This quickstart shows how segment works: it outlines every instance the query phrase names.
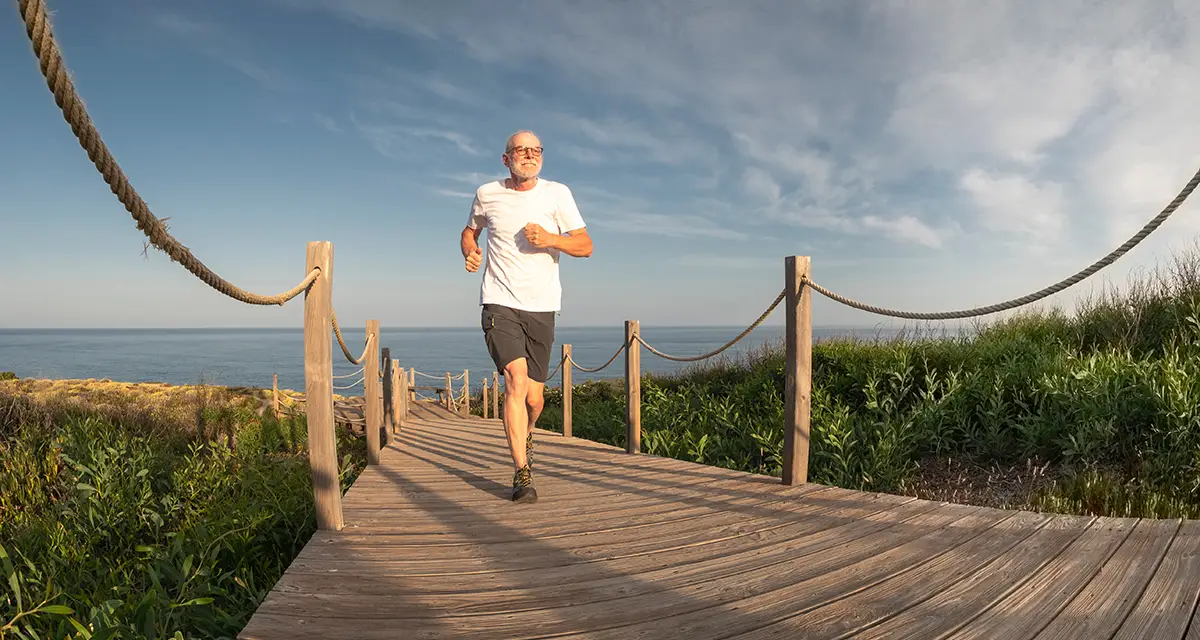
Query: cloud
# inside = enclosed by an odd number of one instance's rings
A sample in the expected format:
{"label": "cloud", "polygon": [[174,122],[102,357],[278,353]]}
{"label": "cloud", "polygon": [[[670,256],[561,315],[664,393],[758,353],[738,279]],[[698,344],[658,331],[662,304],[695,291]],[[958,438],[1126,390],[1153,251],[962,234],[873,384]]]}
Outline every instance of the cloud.
{"label": "cloud", "polygon": [[654,235],[679,238],[698,237],[731,240],[743,240],[748,237],[745,233],[720,226],[708,218],[689,214],[678,214],[627,212],[602,212],[591,216],[594,226],[619,232]]}
{"label": "cloud", "polygon": [[635,162],[643,160],[669,165],[690,164],[715,154],[711,146],[688,135],[686,130],[679,126],[663,122],[658,130],[652,131],[640,123],[629,119],[610,116],[599,119],[588,118],[565,112],[547,112],[542,118],[550,125],[582,136],[596,146],[590,149],[577,145],[568,145],[568,153],[573,153],[573,158],[582,162],[597,161],[604,158],[619,158],[621,162]]}
{"label": "cloud", "polygon": [[362,122],[352,115],[351,120],[359,134],[381,155],[393,159],[410,156],[421,147],[421,140],[433,140],[435,144],[440,143],[449,145],[468,155],[481,157],[483,153],[469,136],[458,132],[393,124],[370,122]]}
{"label": "cloud", "polygon": [[970,196],[980,214],[980,221],[983,227],[989,230],[1025,235],[1041,244],[1058,240],[1066,225],[1063,185],[1051,182],[1037,182],[1025,176],[986,171],[976,167],[968,170],[962,174],[960,185]]}
{"label": "cloud", "polygon": [[182,41],[200,53],[243,74],[265,88],[276,90],[285,88],[281,74],[259,61],[260,53],[255,51],[250,39],[242,36],[238,31],[217,23],[175,13],[158,11],[149,14],[149,18],[156,27],[169,33],[174,41]]}

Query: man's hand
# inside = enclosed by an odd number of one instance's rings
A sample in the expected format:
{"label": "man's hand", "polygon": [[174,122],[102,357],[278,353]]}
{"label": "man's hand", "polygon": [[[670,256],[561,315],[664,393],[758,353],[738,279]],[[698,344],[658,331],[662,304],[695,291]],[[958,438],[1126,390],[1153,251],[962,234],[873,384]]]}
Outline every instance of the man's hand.
{"label": "man's hand", "polygon": [[481,265],[482,259],[481,249],[477,247],[467,254],[465,262],[465,267],[468,272],[476,272]]}
{"label": "man's hand", "polygon": [[540,249],[553,247],[557,237],[536,223],[529,223],[524,228],[526,239],[533,247]]}

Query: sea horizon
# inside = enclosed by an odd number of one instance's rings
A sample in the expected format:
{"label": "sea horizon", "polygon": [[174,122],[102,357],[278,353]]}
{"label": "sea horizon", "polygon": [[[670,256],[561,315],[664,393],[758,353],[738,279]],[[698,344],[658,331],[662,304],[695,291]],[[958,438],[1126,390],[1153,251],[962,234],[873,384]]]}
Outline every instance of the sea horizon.
{"label": "sea horizon", "polygon": [[[304,389],[303,326],[261,327],[184,327],[0,328],[0,372],[12,372],[21,378],[64,379],[107,379],[124,382],[159,382],[178,385],[201,384],[269,388],[276,373],[282,389]],[[467,370],[471,389],[478,391],[485,376],[491,380],[494,369],[478,327],[430,327],[380,326],[380,343],[403,368],[415,368],[425,379],[444,380],[445,372],[456,376]],[[706,353],[720,347],[746,328],[741,325],[641,325],[644,340],[669,355],[689,357]],[[573,358],[581,367],[596,368],[610,359],[623,343],[624,325],[558,326],[551,352],[551,371],[558,365],[563,343],[571,343]],[[677,363],[657,356],[641,348],[642,373],[668,375],[718,360],[736,361],[761,348],[783,346],[784,325],[761,325],[719,356],[700,363]],[[914,327],[854,326],[813,326],[813,342],[836,338],[887,339]],[[333,343],[333,369],[337,386],[348,385],[362,376],[350,375],[362,367],[348,362],[335,339]],[[594,373],[573,370],[573,382],[624,377],[624,357],[619,354],[605,370]],[[342,334],[353,357],[359,357],[365,344],[362,326],[342,326]],[[361,394],[362,384],[338,391],[348,395]],[[560,385],[561,373],[546,381],[551,387]],[[941,329],[917,329],[920,334],[943,333]],[[947,327],[946,336],[961,332]]]}

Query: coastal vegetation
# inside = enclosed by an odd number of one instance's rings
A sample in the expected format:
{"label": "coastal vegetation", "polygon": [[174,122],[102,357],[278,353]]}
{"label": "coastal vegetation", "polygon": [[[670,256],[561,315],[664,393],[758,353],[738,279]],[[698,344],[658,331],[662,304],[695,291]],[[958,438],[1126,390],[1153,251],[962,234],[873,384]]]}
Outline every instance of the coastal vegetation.
{"label": "coastal vegetation", "polygon": [[[86,639],[216,637],[234,637],[316,528],[303,417],[276,419],[266,404],[271,390],[67,380],[8,380],[0,383],[0,638],[71,637]],[[339,429],[340,477],[345,490],[365,464],[364,440]]]}
{"label": "coastal vegetation", "polygon": [[[809,481],[855,489],[895,493],[973,504],[1077,514],[1153,517],[1200,517],[1200,257],[1192,251],[1133,281],[1123,291],[1112,288],[1088,298],[1071,315],[1060,310],[1025,311],[1007,318],[980,323],[966,337],[925,328],[892,339],[823,341],[814,346]],[[642,376],[642,450],[646,453],[778,476],[781,470],[785,359],[782,345],[775,343],[741,358],[710,361],[670,376]],[[573,385],[573,436],[625,446],[623,378]],[[561,433],[561,387],[547,388],[547,406],[537,426]]]}

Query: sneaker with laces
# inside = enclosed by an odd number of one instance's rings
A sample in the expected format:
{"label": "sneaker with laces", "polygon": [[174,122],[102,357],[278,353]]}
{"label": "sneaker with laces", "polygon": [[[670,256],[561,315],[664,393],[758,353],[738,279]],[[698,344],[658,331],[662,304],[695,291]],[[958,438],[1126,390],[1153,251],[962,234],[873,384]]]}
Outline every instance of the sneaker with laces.
{"label": "sneaker with laces", "polygon": [[532,484],[532,473],[528,464],[516,471],[513,478],[513,485],[512,502],[529,503],[536,502],[537,498],[537,493]]}

